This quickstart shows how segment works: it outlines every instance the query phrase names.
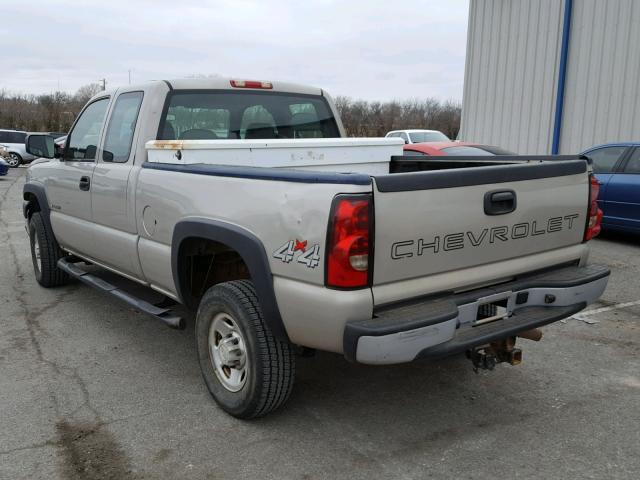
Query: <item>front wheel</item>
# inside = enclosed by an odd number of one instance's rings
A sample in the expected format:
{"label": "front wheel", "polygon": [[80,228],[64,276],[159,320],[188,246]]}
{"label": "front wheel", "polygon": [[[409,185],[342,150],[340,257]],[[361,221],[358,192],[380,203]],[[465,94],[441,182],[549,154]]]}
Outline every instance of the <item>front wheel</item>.
{"label": "front wheel", "polygon": [[9,155],[9,159],[7,161],[8,165],[13,168],[18,167],[22,162],[22,158],[16,153],[11,152]]}
{"label": "front wheel", "polygon": [[41,286],[49,288],[66,284],[69,278],[67,273],[58,268],[57,264],[58,260],[64,256],[64,252],[62,251],[53,235],[45,225],[41,212],[37,211],[32,214],[29,222],[29,229],[30,247],[34,271],[36,279]]}
{"label": "front wheel", "polygon": [[216,402],[228,413],[238,418],[253,418],[263,416],[284,404],[291,393],[295,374],[295,359],[292,344],[274,337],[264,320],[252,281],[241,280],[222,283],[211,287],[201,300],[196,319],[196,339],[199,362],[206,385]]}

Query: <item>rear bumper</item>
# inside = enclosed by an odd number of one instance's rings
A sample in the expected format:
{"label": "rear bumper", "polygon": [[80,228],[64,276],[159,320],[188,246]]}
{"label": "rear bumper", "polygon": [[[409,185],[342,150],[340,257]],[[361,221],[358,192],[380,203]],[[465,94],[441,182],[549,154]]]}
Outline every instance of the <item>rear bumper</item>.
{"label": "rear bumper", "polygon": [[[521,332],[549,324],[575,314],[600,297],[606,288],[610,272],[608,268],[596,264],[583,267],[566,267],[519,278],[513,281],[472,291],[387,307],[375,312],[374,318],[363,321],[347,322],[344,332],[344,354],[349,360],[370,364],[388,364],[408,362],[418,358],[438,358],[463,352],[470,348],[515,335]],[[508,313],[506,318],[475,326],[479,305],[494,301],[502,301]]]}

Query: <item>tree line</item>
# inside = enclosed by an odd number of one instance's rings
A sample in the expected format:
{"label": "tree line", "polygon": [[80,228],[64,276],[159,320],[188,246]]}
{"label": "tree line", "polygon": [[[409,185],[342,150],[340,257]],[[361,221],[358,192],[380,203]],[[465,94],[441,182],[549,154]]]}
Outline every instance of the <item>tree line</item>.
{"label": "tree line", "polygon": [[[348,136],[360,137],[364,136],[375,137],[384,136],[388,131],[398,129],[422,128],[440,130],[452,139],[456,138],[460,125],[461,103],[453,101],[440,101],[434,98],[406,100],[402,101],[395,100],[386,102],[358,100],[343,96],[338,96],[335,102]],[[90,84],[82,87],[73,94],[62,92],[40,95],[11,94],[0,89],[0,128],[30,131],[46,131],[65,132],[69,130],[74,120],[84,105],[100,88],[98,84]]]}
{"label": "tree line", "polygon": [[67,132],[78,114],[87,101],[100,90],[99,84],[90,84],[82,87],[73,94],[58,91],[50,94],[35,95],[19,94],[13,94],[0,89],[0,128],[30,131],[36,131]]}
{"label": "tree line", "polygon": [[451,139],[455,139],[460,128],[461,108],[461,103],[453,101],[440,101],[434,98],[418,99],[399,101],[395,100],[386,102],[357,100],[347,97],[341,96],[336,98],[335,102],[348,136],[366,137],[377,137],[384,136],[388,131],[402,129],[427,129],[440,130]]}

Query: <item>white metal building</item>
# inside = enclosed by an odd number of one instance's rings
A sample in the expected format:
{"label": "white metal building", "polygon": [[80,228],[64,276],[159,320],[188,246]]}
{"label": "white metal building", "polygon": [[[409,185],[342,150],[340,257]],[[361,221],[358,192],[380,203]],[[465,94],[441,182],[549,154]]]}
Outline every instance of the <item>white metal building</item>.
{"label": "white metal building", "polygon": [[460,139],[496,145],[524,154],[575,153],[595,144],[618,141],[640,141],[640,0],[471,0]]}

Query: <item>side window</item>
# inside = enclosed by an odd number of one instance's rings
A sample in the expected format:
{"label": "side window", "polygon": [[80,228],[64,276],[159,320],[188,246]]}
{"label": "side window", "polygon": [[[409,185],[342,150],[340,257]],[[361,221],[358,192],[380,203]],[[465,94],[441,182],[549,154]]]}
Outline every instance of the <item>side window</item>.
{"label": "side window", "polygon": [[0,143],[9,143],[8,140],[8,132],[6,132],[0,131]]}
{"label": "side window", "polygon": [[586,156],[593,160],[593,169],[594,173],[612,173],[617,162],[626,150],[628,148],[624,146],[613,146],[611,147],[605,147],[587,153]]}
{"label": "side window", "polygon": [[629,159],[624,169],[624,173],[636,174],[640,174],[640,148],[636,148],[632,155]]}
{"label": "side window", "polygon": [[109,162],[124,163],[128,161],[130,154],[134,133],[139,112],[143,97],[143,92],[129,92],[119,95],[116,101],[108,124],[102,156],[103,162]]}
{"label": "side window", "polygon": [[405,143],[408,143],[408,137],[406,133],[402,132],[400,134],[399,132],[399,137],[403,139]]}
{"label": "side window", "polygon": [[96,159],[97,146],[101,129],[103,125],[107,108],[109,101],[108,97],[91,103],[81,114],[69,136],[67,147],[64,156],[64,160],[79,160],[92,161]]}
{"label": "side window", "polygon": [[9,135],[8,143],[20,144],[24,144],[26,139],[26,133],[20,132],[11,132]]}

